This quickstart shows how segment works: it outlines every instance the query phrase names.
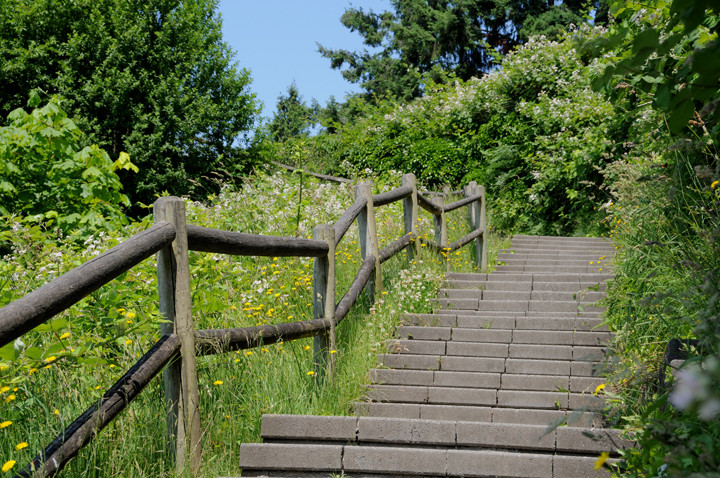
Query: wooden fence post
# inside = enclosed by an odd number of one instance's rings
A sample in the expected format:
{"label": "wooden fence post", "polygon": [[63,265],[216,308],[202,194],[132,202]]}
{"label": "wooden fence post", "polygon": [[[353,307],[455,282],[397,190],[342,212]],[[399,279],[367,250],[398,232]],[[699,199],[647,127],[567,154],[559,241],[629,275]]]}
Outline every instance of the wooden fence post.
{"label": "wooden fence post", "polygon": [[333,323],[328,333],[314,336],[314,355],[313,359],[316,373],[319,380],[323,380],[325,372],[331,381],[335,372],[336,355],[330,351],[336,351],[335,316],[335,297],[336,293],[335,274],[335,231],[332,225],[317,225],[313,231],[313,238],[327,243],[329,248],[327,256],[315,258],[313,273],[313,313],[315,319],[330,319]]}
{"label": "wooden fence post", "polygon": [[[469,222],[473,230],[476,230],[480,228],[480,201],[475,201],[469,204],[468,203]],[[482,239],[479,237],[474,240],[475,246],[475,261],[478,268],[482,268]],[[476,181],[472,181],[464,187],[464,192],[466,197],[470,197],[478,194],[478,187]]]}
{"label": "wooden fence post", "polygon": [[420,241],[418,235],[418,224],[419,210],[417,193],[417,181],[414,174],[410,173],[402,176],[402,186],[408,186],[412,187],[412,194],[403,199],[404,220],[405,234],[413,233],[413,242],[406,248],[408,260],[410,263],[414,256],[419,254],[420,246]]}
{"label": "wooden fence post", "polygon": [[476,186],[476,194],[481,194],[482,196],[480,200],[479,215],[479,228],[484,230],[483,234],[478,239],[481,251],[480,260],[481,272],[485,274],[488,270],[488,254],[487,250],[488,244],[488,235],[486,215],[486,196],[485,187],[481,185],[482,186]]}
{"label": "wooden fence post", "polygon": [[433,202],[442,210],[439,214],[433,216],[435,235],[435,242],[442,248],[441,255],[449,268],[449,255],[447,250],[448,246],[448,239],[446,215],[443,209],[445,204],[445,196],[438,195]]}
{"label": "wooden fence post", "polygon": [[201,463],[201,430],[195,349],[195,335],[192,314],[187,235],[184,200],[179,197],[161,197],[155,202],[153,210],[156,223],[164,221],[172,223],[176,230],[176,238],[171,245],[157,253],[159,308],[167,323],[162,324],[161,333],[166,334],[177,333],[181,343],[181,357],[166,368],[164,378],[170,449],[175,458],[178,473],[184,469],[187,457],[193,475],[198,473]]}
{"label": "wooden fence post", "polygon": [[375,220],[374,205],[372,195],[372,182],[362,182],[357,185],[355,189],[356,198],[362,197],[366,199],[366,206],[358,216],[359,235],[361,250],[361,255],[364,260],[368,255],[372,255],[376,258],[375,269],[375,273],[368,282],[365,289],[368,295],[370,303],[374,303],[376,294],[382,291],[382,274],[380,264],[379,251]]}

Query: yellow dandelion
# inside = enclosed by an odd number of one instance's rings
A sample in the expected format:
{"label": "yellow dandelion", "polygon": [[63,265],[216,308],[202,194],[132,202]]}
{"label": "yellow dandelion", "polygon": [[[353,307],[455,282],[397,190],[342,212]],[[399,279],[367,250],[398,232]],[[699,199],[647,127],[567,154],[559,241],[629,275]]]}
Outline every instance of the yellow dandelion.
{"label": "yellow dandelion", "polygon": [[0,387],[0,393],[4,393],[10,390],[10,387],[8,386],[2,386],[4,387]]}
{"label": "yellow dandelion", "polygon": [[130,311],[125,314],[125,315],[128,319],[132,319],[136,317],[136,313],[134,312]]}
{"label": "yellow dandelion", "polygon": [[603,390],[606,386],[604,383],[603,384],[599,384],[595,389],[594,393],[597,394]]}
{"label": "yellow dandelion", "polygon": [[335,350],[330,350],[329,353],[331,354],[335,354],[338,352]]}
{"label": "yellow dandelion", "polygon": [[130,345],[132,344],[132,340],[131,339],[127,339],[125,342],[125,345]]}
{"label": "yellow dandelion", "polygon": [[16,445],[16,450],[21,450],[28,447],[30,445],[26,442],[22,442]]}
{"label": "yellow dandelion", "polygon": [[53,412],[54,415],[60,415],[60,413],[59,409],[55,409]]}
{"label": "yellow dandelion", "polygon": [[719,183],[720,185],[720,181],[717,180],[715,181],[711,184],[711,188],[714,189],[718,186]]}
{"label": "yellow dandelion", "polygon": [[311,347],[308,345],[307,344],[304,348],[305,351],[309,350]]}
{"label": "yellow dandelion", "polygon": [[218,386],[223,384],[223,381],[219,380],[217,380],[213,382],[213,385]]}
{"label": "yellow dandelion", "polygon": [[56,356],[49,356],[51,357],[47,357],[45,360],[46,363],[50,363],[54,362],[57,358]]}
{"label": "yellow dandelion", "polygon": [[609,452],[602,452],[598,458],[595,462],[594,467],[595,470],[600,470],[598,469],[602,468],[605,463],[609,458],[610,455]]}
{"label": "yellow dandelion", "polygon": [[5,401],[8,403],[16,399],[16,397],[13,393],[5,398]]}
{"label": "yellow dandelion", "polygon": [[12,421],[7,420],[0,423],[0,429],[6,428],[7,427],[11,425],[12,425]]}
{"label": "yellow dandelion", "polygon": [[59,338],[62,340],[67,338],[70,337],[71,333],[70,332],[66,332],[66,333],[61,334]]}
{"label": "yellow dandelion", "polygon": [[15,460],[8,460],[2,467],[2,472],[6,472],[13,468],[15,466],[16,462]]}
{"label": "yellow dandelion", "polygon": [[253,354],[252,353],[251,351],[246,351],[245,354],[245,356],[249,356]]}
{"label": "yellow dandelion", "polygon": [[28,370],[28,373],[31,375],[39,370],[36,368],[32,368]]}
{"label": "yellow dandelion", "polygon": [[306,375],[311,376],[315,375],[317,373],[313,371],[308,371],[306,374]]}

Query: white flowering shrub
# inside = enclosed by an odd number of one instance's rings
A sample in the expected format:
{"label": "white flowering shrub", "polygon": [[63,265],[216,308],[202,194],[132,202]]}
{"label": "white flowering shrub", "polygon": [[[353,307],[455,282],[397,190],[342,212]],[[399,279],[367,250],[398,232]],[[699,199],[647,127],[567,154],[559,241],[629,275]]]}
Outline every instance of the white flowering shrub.
{"label": "white flowering shrub", "polygon": [[[318,136],[308,142],[308,157],[328,156],[318,162],[346,169],[370,167],[381,171],[392,169],[414,172],[424,184],[464,184],[473,179],[486,186],[495,226],[502,230],[520,230],[554,234],[597,229],[595,206],[607,200],[601,171],[610,160],[609,152],[627,136],[627,128],[618,127],[616,109],[602,96],[592,91],[591,80],[598,67],[595,62],[582,57],[570,38],[561,43],[539,37],[530,40],[505,57],[501,68],[482,77],[449,85],[428,85],[425,96],[407,104],[395,105],[385,104],[356,124],[345,126],[340,134]],[[600,29],[587,29],[575,34],[593,37],[601,33]]]}

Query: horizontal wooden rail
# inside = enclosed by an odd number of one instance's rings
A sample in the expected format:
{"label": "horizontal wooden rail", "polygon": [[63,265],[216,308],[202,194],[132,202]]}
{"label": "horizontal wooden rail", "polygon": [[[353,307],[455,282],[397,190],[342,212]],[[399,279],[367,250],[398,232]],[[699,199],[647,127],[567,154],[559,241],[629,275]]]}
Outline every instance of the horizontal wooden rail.
{"label": "horizontal wooden rail", "polygon": [[437,243],[433,241],[421,238],[421,243],[425,244],[426,246],[427,247],[437,252],[440,252],[449,250],[449,247],[444,247]]}
{"label": "horizontal wooden rail", "polygon": [[340,323],[347,314],[352,306],[357,300],[361,292],[370,279],[374,270],[376,259],[373,255],[368,255],[364,260],[359,270],[348,291],[337,304],[335,310],[335,319],[336,323]]}
{"label": "horizontal wooden rail", "polygon": [[418,193],[417,198],[418,196],[418,205],[427,211],[434,215],[439,215],[443,212],[442,208],[430,200],[422,194]]}
{"label": "horizontal wooden rail", "polygon": [[50,443],[47,448],[22,470],[17,475],[24,477],[53,477],[101,430],[111,422],[180,351],[180,340],[176,334],[164,336],[145,354],[96,402],[81,415]]}
{"label": "horizontal wooden rail", "polygon": [[454,251],[462,247],[485,233],[485,229],[477,229],[450,244],[449,247],[450,251]]}
{"label": "horizontal wooden rail", "polygon": [[379,255],[381,264],[389,259],[409,245],[413,240],[413,234],[409,233],[404,235],[400,238],[390,244],[380,251]]}
{"label": "horizontal wooden rail", "polygon": [[210,355],[232,351],[246,349],[288,340],[294,340],[318,335],[327,332],[332,325],[332,320],[326,319],[316,319],[312,320],[243,328],[196,330],[196,348],[198,355]]}
{"label": "horizontal wooden rail", "polygon": [[358,197],[355,201],[343,214],[333,226],[335,230],[335,242],[337,246],[349,228],[362,211],[368,201],[362,197]]}
{"label": "horizontal wooden rail", "polygon": [[96,257],[47,283],[40,288],[14,301],[0,309],[0,347],[6,345],[50,318],[68,308],[131,268],[170,244],[175,239],[175,229],[170,223],[160,223],[135,235],[101,255]]}
{"label": "horizontal wooden rail", "polygon": [[449,212],[472,203],[481,199],[482,199],[483,195],[482,194],[478,194],[463,199],[453,203],[444,206],[443,209],[445,212]]}
{"label": "horizontal wooden rail", "polygon": [[328,251],[328,245],[324,242],[310,239],[290,237],[269,236],[226,231],[191,225],[187,225],[188,246],[189,250],[233,255],[283,257],[295,256],[300,257],[320,257],[326,255]]}
{"label": "horizontal wooden rail", "polygon": [[373,195],[373,203],[375,207],[386,205],[403,199],[408,196],[412,194],[413,190],[412,186],[403,186],[381,194]]}

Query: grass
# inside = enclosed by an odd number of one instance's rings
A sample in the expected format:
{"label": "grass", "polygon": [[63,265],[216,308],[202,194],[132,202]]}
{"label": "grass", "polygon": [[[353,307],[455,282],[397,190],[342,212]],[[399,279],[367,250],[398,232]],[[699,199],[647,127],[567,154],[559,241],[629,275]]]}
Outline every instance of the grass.
{"label": "grass", "polygon": [[[369,368],[374,367],[403,312],[428,312],[446,269],[445,261],[424,248],[409,264],[404,252],[383,264],[384,290],[373,305],[363,297],[338,327],[337,372],[334,379],[320,383],[312,373],[312,338],[197,359],[204,448],[202,476],[236,475],[239,443],[259,440],[260,420],[263,413],[321,414],[338,415],[353,413],[353,403],[361,399]],[[87,407],[133,363],[158,336],[153,260],[149,260],[61,315],[53,330],[34,332],[23,337],[26,343],[15,362],[2,365],[0,391],[0,422],[13,422],[0,430],[0,460],[18,462],[8,473],[18,470]],[[237,327],[311,319],[312,263],[310,259],[228,257],[211,254],[191,254],[194,317],[198,328]],[[203,226],[276,235],[309,234],[315,223],[332,223],[353,200],[352,191],[342,185],[331,185],[304,178],[301,203],[298,175],[258,176],[239,190],[227,189],[208,205],[188,203],[189,222]],[[64,476],[176,476],[166,450],[162,380],[157,379],[67,467]],[[55,256],[59,273],[87,258],[81,253],[48,240],[49,252],[39,254],[30,246],[32,233],[28,232],[28,245],[2,264],[29,278]],[[336,251],[338,300],[347,289],[361,263],[356,226],[352,227]],[[403,223],[401,202],[378,208],[376,219],[381,248],[402,234]],[[471,245],[447,258],[453,271],[475,271]],[[451,241],[469,232],[464,208],[449,214],[448,229]],[[123,239],[121,235],[94,239],[88,244],[96,253]],[[376,179],[376,193],[399,185],[397,177]],[[432,238],[431,217],[422,213],[420,235]],[[507,243],[490,234],[491,264],[498,247]],[[26,353],[33,346],[43,353],[35,360]],[[129,234],[148,226],[147,220],[124,233]],[[59,337],[64,337],[61,348],[49,355]],[[17,450],[16,445],[25,442],[30,446]],[[21,295],[27,290],[14,290],[12,294]]]}

